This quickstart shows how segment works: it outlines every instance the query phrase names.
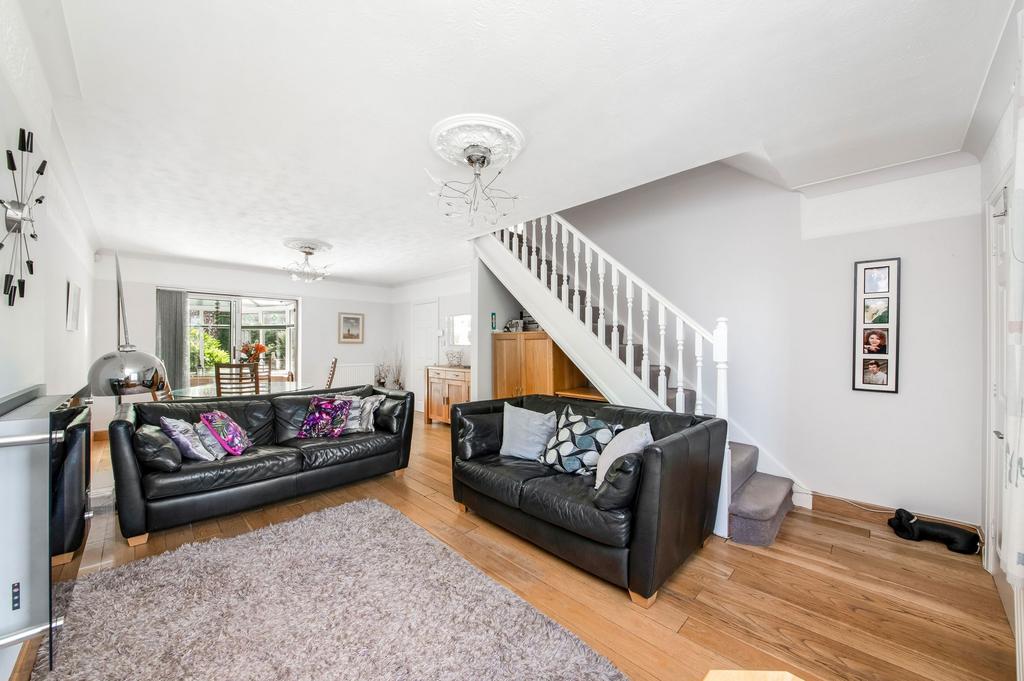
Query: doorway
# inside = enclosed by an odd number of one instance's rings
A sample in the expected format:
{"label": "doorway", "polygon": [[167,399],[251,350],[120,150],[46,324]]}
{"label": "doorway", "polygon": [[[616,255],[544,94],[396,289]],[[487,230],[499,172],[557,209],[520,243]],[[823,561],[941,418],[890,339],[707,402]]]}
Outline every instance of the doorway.
{"label": "doorway", "polygon": [[416,409],[420,411],[424,410],[425,382],[425,368],[438,363],[439,343],[440,334],[438,300],[433,300],[412,304],[412,337],[411,372],[408,383],[409,389],[414,392],[416,400]]}

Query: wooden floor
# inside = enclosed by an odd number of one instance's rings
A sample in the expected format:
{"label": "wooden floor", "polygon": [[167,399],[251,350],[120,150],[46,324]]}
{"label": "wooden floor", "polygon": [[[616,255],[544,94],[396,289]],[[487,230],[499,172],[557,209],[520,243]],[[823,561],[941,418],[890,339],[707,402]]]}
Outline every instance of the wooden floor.
{"label": "wooden floor", "polygon": [[[416,418],[411,465],[402,479],[390,475],[250,511],[151,534],[149,544],[131,549],[121,537],[110,509],[96,513],[85,548],[59,574],[64,579],[150,556],[190,542],[231,536],[353,499],[372,497],[392,505],[487,573],[572,631],[634,679],[699,680],[711,669],[787,670],[808,681],[844,679],[939,680],[1014,679],[1013,640],[991,578],[976,558],[957,555],[934,543],[914,544],[897,539],[884,524],[797,509],[788,516],[776,544],[769,548],[746,547],[715,538],[668,581],[654,606],[646,611],[631,603],[625,591],[590,576],[475,515],[458,513],[450,497],[450,434],[444,424],[424,425]],[[13,679],[28,679],[27,664],[20,664]],[[27,646],[25,660],[34,653]]]}

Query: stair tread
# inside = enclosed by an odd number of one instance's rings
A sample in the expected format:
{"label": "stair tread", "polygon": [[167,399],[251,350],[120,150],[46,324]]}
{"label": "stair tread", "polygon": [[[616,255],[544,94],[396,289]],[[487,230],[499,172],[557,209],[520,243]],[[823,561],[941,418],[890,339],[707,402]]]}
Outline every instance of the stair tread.
{"label": "stair tread", "polygon": [[734,495],[743,485],[756,472],[759,455],[758,447],[752,445],[736,442],[730,442],[732,461],[731,471],[732,475],[731,486]]}
{"label": "stair tread", "polygon": [[768,520],[777,515],[779,511],[791,497],[793,484],[791,479],[760,472],[755,472],[733,496],[729,510],[730,514],[754,520]]}

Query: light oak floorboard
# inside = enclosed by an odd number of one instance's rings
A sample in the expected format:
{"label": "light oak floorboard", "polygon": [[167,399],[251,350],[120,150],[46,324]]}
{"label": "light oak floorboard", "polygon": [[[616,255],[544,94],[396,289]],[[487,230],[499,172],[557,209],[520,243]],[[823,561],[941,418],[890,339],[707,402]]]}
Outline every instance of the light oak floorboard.
{"label": "light oak floorboard", "polygon": [[[450,429],[442,424],[425,425],[416,417],[410,465],[402,478],[388,475],[227,516],[151,533],[148,544],[129,548],[110,510],[98,513],[89,523],[88,539],[69,564],[54,568],[57,579],[68,579],[176,549],[186,543],[233,536],[358,499],[375,498],[394,507],[499,582],[572,631],[635,680],[701,680],[710,669],[786,670],[808,681],[956,679],[1000,680],[1013,678],[1013,640],[990,576],[982,569],[978,557],[952,554],[939,544],[900,541],[884,524],[884,517],[795,509],[784,523],[777,542],[771,547],[747,547],[714,538],[668,579],[651,609],[631,604],[626,590],[598,579],[472,513],[461,513],[451,496]],[[12,679],[27,681],[36,642],[29,643]],[[94,443],[95,465],[109,467],[108,444]]]}

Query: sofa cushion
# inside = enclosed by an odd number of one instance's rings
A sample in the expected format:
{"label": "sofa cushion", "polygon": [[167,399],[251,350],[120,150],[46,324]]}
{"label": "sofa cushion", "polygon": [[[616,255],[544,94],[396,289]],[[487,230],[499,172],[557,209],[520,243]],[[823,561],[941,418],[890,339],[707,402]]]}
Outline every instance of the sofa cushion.
{"label": "sofa cushion", "polygon": [[399,433],[405,410],[405,403],[403,399],[399,399],[388,397],[380,403],[374,417],[374,424],[376,429],[395,434]]}
{"label": "sofa cushion", "polygon": [[519,509],[530,515],[600,543],[616,547],[625,547],[629,544],[632,514],[629,509],[607,510],[599,509],[594,502],[595,492],[593,475],[577,475],[557,474],[549,477],[528,480],[523,485]]}
{"label": "sofa cushion", "polygon": [[296,448],[301,454],[302,466],[304,470],[315,469],[367,458],[399,449],[401,445],[401,436],[383,433],[360,433],[352,435],[345,435],[340,438],[314,438],[285,440],[282,445]]}
{"label": "sofa cushion", "polygon": [[146,498],[150,500],[215,490],[279,477],[301,471],[302,467],[300,452],[295,448],[272,445],[258,445],[248,449],[240,456],[226,457],[216,461],[185,461],[177,472],[152,472],[143,476],[143,487]]}
{"label": "sofa cushion", "polygon": [[492,454],[477,457],[467,461],[460,458],[454,460],[453,474],[456,479],[477,491],[514,508],[520,508],[520,498],[524,483],[532,479],[560,475],[556,471],[540,462]]}
{"label": "sofa cushion", "polygon": [[461,416],[458,426],[459,430],[457,456],[464,460],[469,460],[482,455],[498,453],[501,447],[503,422],[503,412],[486,414],[477,414]]}
{"label": "sofa cushion", "polygon": [[643,452],[645,448],[654,442],[649,423],[645,422],[620,432],[602,449],[595,472],[596,477],[595,488],[599,488],[608,472],[615,461],[629,453],[638,453]]}
{"label": "sofa cushion", "polygon": [[203,444],[193,424],[182,420],[165,417],[160,417],[161,430],[170,438],[179,449],[183,459],[206,461],[211,461],[217,458],[215,453],[208,450]]}
{"label": "sofa cushion", "polygon": [[149,402],[135,404],[134,409],[140,424],[160,425],[160,417],[183,420],[191,424],[199,422],[202,414],[217,410],[224,412],[244,429],[254,445],[274,444],[274,409],[269,399],[255,397],[250,399]]}
{"label": "sofa cushion", "polygon": [[142,425],[136,430],[133,440],[133,445],[136,457],[144,470],[149,470],[165,472],[173,472],[181,468],[182,462],[181,453],[176,444],[158,427],[150,425]]}
{"label": "sofa cushion", "polygon": [[237,456],[254,444],[240,425],[231,417],[219,409],[201,414],[200,422],[206,426],[210,433],[227,453]]}
{"label": "sofa cushion", "polygon": [[300,439],[321,438],[340,438],[345,429],[353,403],[352,399],[315,396],[310,399],[308,408],[302,424],[296,437]]}
{"label": "sofa cushion", "polygon": [[566,406],[560,416],[557,429],[547,443],[543,458],[545,463],[564,473],[581,474],[589,474],[595,472],[601,451],[612,439],[615,433],[621,426],[614,427],[595,417],[575,414],[570,406]]}
{"label": "sofa cushion", "polygon": [[501,456],[521,458],[534,461],[540,460],[545,451],[547,443],[556,431],[557,415],[554,411],[544,414],[506,404],[503,410],[503,436],[500,451]]}
{"label": "sofa cushion", "polygon": [[631,452],[616,459],[609,468],[602,483],[597,487],[594,502],[596,507],[603,510],[613,510],[627,508],[632,508],[641,477],[642,465],[642,454]]}

